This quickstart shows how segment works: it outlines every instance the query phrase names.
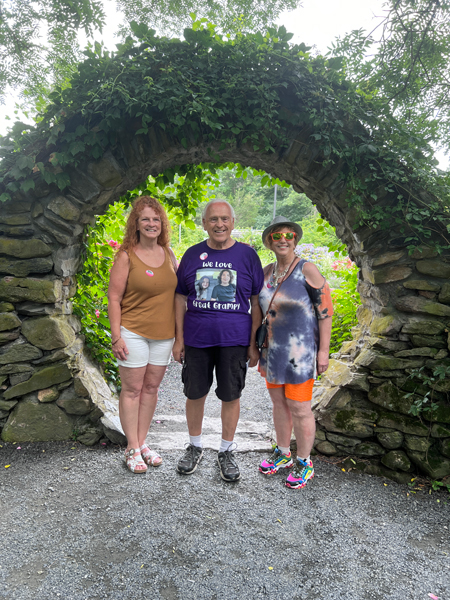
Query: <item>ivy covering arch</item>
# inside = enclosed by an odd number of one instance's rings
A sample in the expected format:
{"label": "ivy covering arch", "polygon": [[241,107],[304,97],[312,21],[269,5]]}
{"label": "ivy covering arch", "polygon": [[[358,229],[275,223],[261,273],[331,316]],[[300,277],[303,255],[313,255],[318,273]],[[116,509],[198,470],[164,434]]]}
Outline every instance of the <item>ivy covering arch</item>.
{"label": "ivy covering arch", "polygon": [[[151,174],[176,219],[189,220],[198,202],[201,188],[217,165],[231,162],[260,169],[306,193],[334,228],[361,270],[359,289],[362,301],[353,340],[345,344],[314,395],[319,428],[315,448],[325,454],[353,454],[373,462],[361,462],[361,468],[404,480],[414,465],[437,480],[450,475],[450,384],[445,375],[449,366],[450,264],[448,190],[434,167],[430,148],[401,128],[373,90],[362,90],[346,80],[340,59],[313,58],[304,45],[289,45],[290,36],[283,27],[266,33],[221,38],[211,24],[196,22],[182,40],[159,38],[144,25],[133,24],[135,34],[112,55],[93,46],[68,87],[56,90],[35,129],[16,123],[9,138],[3,138],[0,192],[0,420],[3,440],[68,439],[77,426],[80,441],[93,444],[105,431],[114,441],[120,440],[111,392],[85,352],[79,324],[71,308],[80,261],[83,226]],[[178,175],[185,175],[174,196],[164,197],[164,189]]]}

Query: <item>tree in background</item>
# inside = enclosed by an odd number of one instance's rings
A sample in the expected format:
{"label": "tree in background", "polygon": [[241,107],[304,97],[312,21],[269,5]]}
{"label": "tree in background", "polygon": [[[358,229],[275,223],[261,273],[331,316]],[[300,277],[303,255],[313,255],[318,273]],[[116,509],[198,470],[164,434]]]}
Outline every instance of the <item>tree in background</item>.
{"label": "tree in background", "polygon": [[300,5],[300,0],[155,0],[116,0],[118,8],[123,12],[124,18],[120,31],[125,38],[130,32],[129,22],[133,21],[145,23],[165,35],[181,35],[185,27],[189,27],[191,23],[190,13],[195,13],[197,19],[205,19],[218,25],[220,31],[226,33],[234,32],[238,30],[249,31],[265,31],[267,27],[275,22],[282,11],[293,9]]}
{"label": "tree in background", "polygon": [[[106,16],[103,0],[0,0],[0,103],[4,101],[8,88],[22,95],[24,107],[42,109],[53,86],[63,84],[70,85],[69,81],[83,57],[77,34],[82,31],[89,38],[98,38],[105,23]],[[157,29],[161,35],[182,36],[183,29],[193,23],[189,13],[197,13],[199,18],[205,18],[218,24],[221,32],[248,30],[263,30],[276,20],[281,11],[299,6],[300,0],[115,0],[117,10],[123,14],[123,22],[119,30],[123,37],[131,34],[131,21],[142,22]]]}
{"label": "tree in background", "polygon": [[40,99],[41,103],[53,84],[62,84],[75,72],[77,63],[83,58],[77,37],[78,32],[82,31],[89,37],[100,31],[106,20],[102,0],[0,0],[0,101],[4,100],[5,94],[8,87],[21,92],[33,104]]}
{"label": "tree in background", "polygon": [[[278,181],[276,215],[282,215],[295,222],[299,222],[312,213],[313,205],[305,194],[298,194],[287,184],[278,180],[272,180],[264,173],[253,172],[250,168],[244,170],[239,166],[231,167],[218,171],[219,185],[213,192],[214,196],[227,200],[235,208],[236,218],[236,227],[241,228],[251,227],[257,229],[264,229],[271,221],[273,217],[274,191],[273,182]],[[197,224],[201,225],[201,213],[202,207],[200,205],[196,220]]]}
{"label": "tree in background", "polygon": [[450,146],[450,3],[445,0],[390,0],[384,5],[387,9],[386,16],[370,34],[362,30],[354,31],[333,44],[332,55],[343,57],[347,77],[358,83],[361,93],[379,97],[379,113],[394,112],[399,120],[411,130],[411,146],[415,145],[414,134],[419,135],[429,142],[448,150]]}

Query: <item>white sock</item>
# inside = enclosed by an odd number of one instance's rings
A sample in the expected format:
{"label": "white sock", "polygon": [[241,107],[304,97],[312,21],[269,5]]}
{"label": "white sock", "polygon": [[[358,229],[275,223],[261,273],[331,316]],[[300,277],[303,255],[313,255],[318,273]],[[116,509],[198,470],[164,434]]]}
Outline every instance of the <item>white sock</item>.
{"label": "white sock", "polygon": [[290,453],[290,447],[284,447],[278,446],[278,448],[281,452],[283,454],[288,456]]}
{"label": "white sock", "polygon": [[227,451],[232,444],[233,444],[233,440],[229,441],[222,438],[221,440],[221,444],[219,450],[219,452],[223,452]]}
{"label": "white sock", "polygon": [[190,444],[194,446],[202,448],[202,434],[201,434],[197,436],[189,436],[190,438]]}
{"label": "white sock", "polygon": [[309,454],[307,458],[302,458],[298,456],[297,455],[297,459],[301,460],[303,462],[308,462],[310,460],[310,456]]}

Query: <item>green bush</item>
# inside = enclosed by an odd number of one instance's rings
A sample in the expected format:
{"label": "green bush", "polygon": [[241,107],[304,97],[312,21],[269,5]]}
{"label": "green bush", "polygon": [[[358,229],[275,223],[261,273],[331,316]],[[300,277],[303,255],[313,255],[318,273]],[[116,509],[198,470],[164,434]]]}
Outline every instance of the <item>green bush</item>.
{"label": "green bush", "polygon": [[102,365],[106,379],[116,385],[120,385],[118,370],[115,359],[111,351],[111,340],[110,325],[107,312],[108,305],[107,294],[110,270],[112,266],[115,251],[120,244],[117,240],[122,240],[125,225],[128,211],[126,202],[118,202],[111,206],[105,215],[97,217],[95,225],[86,229],[84,243],[84,261],[83,268],[77,278],[77,293],[73,300],[74,312],[81,318],[82,331],[85,336],[86,344],[94,358]]}
{"label": "green bush", "polygon": [[333,270],[340,277],[340,287],[332,290],[332,295],[334,310],[332,332],[330,346],[330,353],[338,352],[345,341],[349,341],[352,337],[351,330],[357,323],[356,311],[360,303],[360,296],[357,291],[358,275],[358,267],[348,258],[335,261]]}

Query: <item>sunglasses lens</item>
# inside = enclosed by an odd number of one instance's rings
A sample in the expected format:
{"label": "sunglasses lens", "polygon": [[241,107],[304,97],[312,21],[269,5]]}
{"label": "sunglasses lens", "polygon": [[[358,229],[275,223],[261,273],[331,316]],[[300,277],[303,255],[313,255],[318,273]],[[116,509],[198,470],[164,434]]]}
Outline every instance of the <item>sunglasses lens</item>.
{"label": "sunglasses lens", "polygon": [[294,238],[295,234],[294,232],[286,232],[288,233],[282,232],[271,233],[272,240],[277,241],[281,240],[282,236],[283,237],[287,240],[291,240]]}

